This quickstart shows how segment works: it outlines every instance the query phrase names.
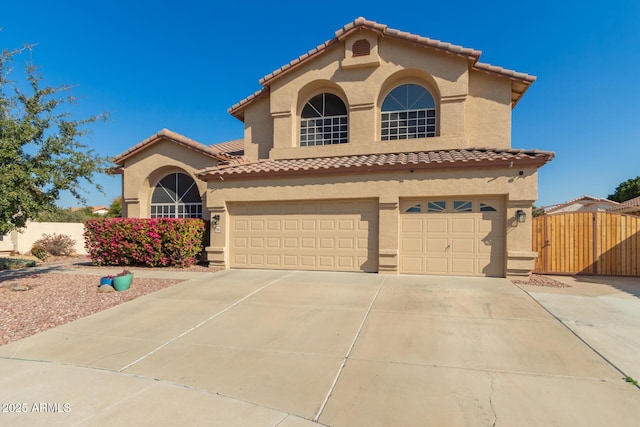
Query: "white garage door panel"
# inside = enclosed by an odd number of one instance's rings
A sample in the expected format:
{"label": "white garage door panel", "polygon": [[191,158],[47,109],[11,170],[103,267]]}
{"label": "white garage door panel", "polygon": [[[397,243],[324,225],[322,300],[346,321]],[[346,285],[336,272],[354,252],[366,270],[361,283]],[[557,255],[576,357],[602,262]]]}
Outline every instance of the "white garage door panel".
{"label": "white garage door panel", "polygon": [[[502,199],[466,198],[462,197],[454,199],[438,199],[436,204],[429,204],[429,199],[410,199],[400,200],[400,272],[418,274],[492,276],[504,276],[504,212]],[[456,206],[466,208],[473,206],[471,211],[455,210],[455,201],[466,201]],[[486,211],[488,205],[494,210]]]}
{"label": "white garage door panel", "polygon": [[259,268],[358,271],[377,272],[378,244],[377,203],[373,201],[346,200],[340,201],[229,204],[231,243],[230,265],[236,268]]}

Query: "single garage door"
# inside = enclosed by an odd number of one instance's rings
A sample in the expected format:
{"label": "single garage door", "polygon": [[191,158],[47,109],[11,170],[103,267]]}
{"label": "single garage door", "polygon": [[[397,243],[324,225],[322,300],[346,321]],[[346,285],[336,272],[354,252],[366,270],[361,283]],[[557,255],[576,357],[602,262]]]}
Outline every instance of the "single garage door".
{"label": "single garage door", "polygon": [[378,252],[378,212],[376,200],[333,200],[331,201],[260,203],[233,203],[228,206],[230,218],[230,264],[232,268],[253,268],[376,272]]}
{"label": "single garage door", "polygon": [[401,273],[445,275],[458,275],[504,277],[505,217],[503,199],[494,198],[470,198],[460,197],[451,199],[440,198],[416,199],[402,199],[400,205],[400,254],[399,267]]}

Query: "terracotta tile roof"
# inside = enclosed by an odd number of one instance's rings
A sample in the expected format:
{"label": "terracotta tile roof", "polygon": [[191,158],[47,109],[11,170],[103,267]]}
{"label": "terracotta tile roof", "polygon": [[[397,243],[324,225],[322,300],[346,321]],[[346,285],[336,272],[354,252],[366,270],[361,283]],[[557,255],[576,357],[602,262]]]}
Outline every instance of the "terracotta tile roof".
{"label": "terracotta tile roof", "polygon": [[163,139],[166,139],[184,147],[201,153],[210,157],[215,158],[221,161],[227,161],[231,159],[231,156],[214,147],[210,147],[188,138],[182,135],[167,129],[162,129],[157,133],[135,145],[129,149],[115,157],[113,160],[116,164],[121,165],[124,160],[148,147],[154,143]]}
{"label": "terracotta tile roof", "polygon": [[476,62],[473,66],[474,69],[491,73],[495,74],[499,74],[513,79],[531,83],[535,81],[536,77],[528,74],[515,71],[496,66],[486,63]]}
{"label": "terracotta tile roof", "polygon": [[627,212],[639,212],[640,210],[640,196],[623,202],[619,206],[614,209],[614,211],[622,213]]}
{"label": "terracotta tile roof", "polygon": [[262,88],[235,104],[227,110],[229,114],[235,115],[235,112],[240,109],[247,104],[255,99],[259,98],[268,93],[268,88]]}
{"label": "terracotta tile roof", "polygon": [[237,165],[222,165],[201,170],[196,172],[200,178],[206,180],[215,177],[249,175],[287,175],[317,173],[346,173],[353,172],[407,169],[417,168],[468,167],[493,166],[503,166],[512,163],[516,165],[533,165],[540,166],[553,159],[555,153],[535,150],[489,149],[485,148],[477,149],[462,149],[386,154],[380,154],[294,159],[272,160],[265,160]]}
{"label": "terracotta tile roof", "polygon": [[328,40],[288,63],[263,77],[258,81],[265,87],[227,109],[229,113],[242,119],[241,109],[250,102],[268,92],[268,85],[275,79],[324,52],[330,47],[338,43],[353,32],[363,28],[376,32],[384,36],[397,39],[452,55],[465,57],[473,64],[472,68],[481,71],[508,77],[526,84],[525,88],[515,91],[514,104],[518,102],[526,89],[536,78],[526,74],[483,63],[478,62],[482,52],[478,50],[464,47],[391,28],[377,22],[368,20],[363,17],[359,17],[335,32],[335,37]]}
{"label": "terracotta tile roof", "polygon": [[210,147],[219,151],[222,153],[230,155],[235,157],[244,155],[244,139],[237,139],[235,140],[214,144],[210,146]]}
{"label": "terracotta tile roof", "polygon": [[634,198],[621,203],[623,206],[628,207],[640,207],[640,196],[635,198]]}

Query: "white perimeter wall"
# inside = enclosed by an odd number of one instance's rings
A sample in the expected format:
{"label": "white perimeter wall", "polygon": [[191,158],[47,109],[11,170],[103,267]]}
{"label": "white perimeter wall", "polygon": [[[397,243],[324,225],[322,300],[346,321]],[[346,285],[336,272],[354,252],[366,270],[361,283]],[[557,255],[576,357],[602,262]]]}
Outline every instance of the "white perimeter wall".
{"label": "white perimeter wall", "polygon": [[[26,227],[18,232],[14,231],[9,235],[5,235],[0,243],[0,250],[16,251],[21,254],[29,254],[34,242],[42,238],[44,234],[49,234],[66,235],[75,241],[75,253],[85,255],[87,252],[84,247],[84,236],[83,238],[84,227],[84,223],[63,223],[41,222],[29,222]],[[11,249],[8,242],[11,242]]]}

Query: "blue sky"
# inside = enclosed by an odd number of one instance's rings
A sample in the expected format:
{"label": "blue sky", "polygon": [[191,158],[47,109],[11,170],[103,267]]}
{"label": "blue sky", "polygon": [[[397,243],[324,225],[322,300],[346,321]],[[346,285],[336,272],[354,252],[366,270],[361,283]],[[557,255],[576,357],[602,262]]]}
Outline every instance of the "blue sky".
{"label": "blue sky", "polygon": [[[227,108],[260,88],[258,79],[334,36],[334,32],[360,15],[398,29],[483,51],[481,61],[530,74],[539,77],[513,111],[512,147],[556,151],[556,159],[539,170],[539,206],[561,202],[586,194],[605,198],[621,182],[640,175],[640,105],[640,88],[634,76],[640,68],[640,2],[613,0],[606,2],[560,1],[515,2],[511,1],[405,2],[348,1],[302,2],[261,2],[163,1],[147,2],[111,0],[102,1],[35,0],[4,2],[0,16],[0,48],[14,48],[26,43],[38,43],[33,58],[48,85],[72,84],[79,103],[70,110],[78,119],[108,111],[111,120],[95,124],[85,143],[102,155],[114,156],[165,127],[208,145],[243,137],[243,123],[227,114]],[[87,187],[88,205],[106,205],[121,193],[120,177],[100,176],[106,195]],[[58,205],[68,207],[78,204],[66,194]],[[19,58],[16,68],[25,60]]]}

